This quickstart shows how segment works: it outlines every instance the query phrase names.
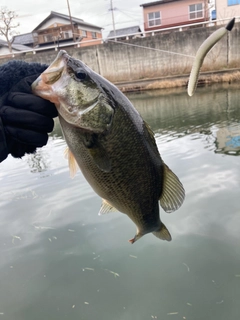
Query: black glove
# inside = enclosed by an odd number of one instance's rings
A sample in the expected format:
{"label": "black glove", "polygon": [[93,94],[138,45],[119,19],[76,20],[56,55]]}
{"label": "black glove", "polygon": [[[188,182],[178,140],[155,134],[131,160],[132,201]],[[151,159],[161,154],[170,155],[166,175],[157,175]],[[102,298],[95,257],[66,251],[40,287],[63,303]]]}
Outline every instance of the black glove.
{"label": "black glove", "polygon": [[57,116],[57,111],[54,105],[50,102],[32,94],[17,92],[13,92],[8,94],[6,105],[0,108],[0,115],[4,128],[8,153],[15,157],[21,157],[26,153],[31,153],[35,152],[37,147],[41,147],[47,144],[48,137],[48,133],[53,130],[54,122],[52,118]]}
{"label": "black glove", "polygon": [[[55,105],[50,102],[32,94],[31,87],[32,83],[46,67],[39,64],[29,64],[15,61],[14,64],[19,63],[20,66],[15,73],[5,84],[10,82],[12,88],[4,88],[0,82],[0,94],[2,89],[8,92],[0,98],[0,147],[1,151],[0,160],[1,161],[7,157],[7,153],[15,157],[21,157],[26,153],[31,153],[35,152],[37,147],[41,147],[47,143],[48,137],[48,133],[52,131],[54,124],[53,118],[58,115]],[[11,83],[12,77],[15,82]],[[30,76],[33,67],[35,68]]]}

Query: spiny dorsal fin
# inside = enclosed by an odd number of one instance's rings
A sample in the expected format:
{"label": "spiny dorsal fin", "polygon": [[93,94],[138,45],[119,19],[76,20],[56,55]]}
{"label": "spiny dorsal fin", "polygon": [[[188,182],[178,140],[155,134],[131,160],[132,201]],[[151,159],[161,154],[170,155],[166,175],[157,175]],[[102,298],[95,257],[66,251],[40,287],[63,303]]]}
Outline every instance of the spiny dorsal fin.
{"label": "spiny dorsal fin", "polygon": [[68,160],[69,167],[70,173],[70,177],[73,178],[74,178],[78,169],[79,168],[75,158],[73,154],[69,148],[67,147],[64,152],[65,156]]}
{"label": "spiny dorsal fin", "polygon": [[185,191],[182,184],[179,180],[177,176],[170,170],[166,164],[164,164],[163,188],[163,191],[161,196],[159,200],[160,200],[160,204],[163,209],[167,212],[169,213],[174,211],[178,209],[182,204],[184,200],[185,196]]}
{"label": "spiny dorsal fin", "polygon": [[111,212],[115,212],[119,210],[116,209],[104,199],[102,199],[102,204],[99,212],[98,215],[102,215],[107,214]]}
{"label": "spiny dorsal fin", "polygon": [[152,232],[156,237],[162,240],[171,241],[172,239],[170,232],[168,230],[164,224],[162,222],[161,227],[158,231]]}

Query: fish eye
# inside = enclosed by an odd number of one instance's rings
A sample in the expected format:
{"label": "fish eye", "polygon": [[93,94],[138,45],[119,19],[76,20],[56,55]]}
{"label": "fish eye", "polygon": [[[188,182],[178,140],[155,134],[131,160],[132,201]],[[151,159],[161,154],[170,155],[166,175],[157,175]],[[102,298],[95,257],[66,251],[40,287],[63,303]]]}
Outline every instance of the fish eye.
{"label": "fish eye", "polygon": [[77,71],[76,69],[75,75],[77,79],[81,80],[85,80],[87,77],[87,76],[86,72],[82,69],[78,69]]}

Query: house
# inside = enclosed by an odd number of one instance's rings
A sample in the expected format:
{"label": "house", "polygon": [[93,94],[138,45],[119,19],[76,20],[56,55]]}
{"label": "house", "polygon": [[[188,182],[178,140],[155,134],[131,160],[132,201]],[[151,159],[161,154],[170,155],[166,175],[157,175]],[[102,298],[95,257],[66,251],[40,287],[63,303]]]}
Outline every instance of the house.
{"label": "house", "polygon": [[31,49],[30,47],[19,44],[12,44],[12,53],[9,52],[9,49],[7,41],[0,39],[0,55],[7,55],[12,54],[23,51],[27,51]]}
{"label": "house", "polygon": [[50,46],[55,45],[63,47],[65,43],[68,44],[73,42],[77,42],[78,46],[95,45],[101,43],[102,35],[102,28],[92,24],[88,23],[81,19],[73,17],[70,18],[69,15],[67,15],[51,11],[50,15],[39,24],[32,32],[35,46],[36,44],[39,47]]}
{"label": "house", "polygon": [[[216,19],[218,20],[229,19],[240,16],[240,1],[238,0],[215,0],[216,15]],[[219,23],[221,23],[220,21]]]}
{"label": "house", "polygon": [[152,31],[170,27],[178,26],[197,23],[207,21],[209,20],[208,0],[161,0],[163,1],[158,1],[147,3],[142,4],[143,9],[144,25],[144,31]]}
{"label": "house", "polygon": [[132,39],[140,36],[144,36],[141,33],[141,28],[138,26],[133,26],[131,27],[125,28],[113,30],[108,34],[107,38],[112,38],[117,37],[117,40],[121,40]]}

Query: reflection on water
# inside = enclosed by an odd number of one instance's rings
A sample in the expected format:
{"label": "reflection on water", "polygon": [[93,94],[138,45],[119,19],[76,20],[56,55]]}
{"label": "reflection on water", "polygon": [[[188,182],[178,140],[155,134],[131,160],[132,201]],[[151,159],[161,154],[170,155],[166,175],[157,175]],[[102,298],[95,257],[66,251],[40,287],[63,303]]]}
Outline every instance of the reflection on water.
{"label": "reflection on water", "polygon": [[[209,88],[202,88],[197,90],[193,97],[188,97],[185,91],[181,90],[155,91],[150,91],[133,95],[129,94],[129,97],[145,119],[160,138],[168,141],[179,138],[185,135],[194,135],[206,141],[206,145],[210,148],[215,148],[215,152],[220,153],[225,153],[231,155],[240,155],[240,121],[239,88],[236,86],[226,87],[216,85]],[[148,111],[151,106],[151,112]]]}
{"label": "reflection on water", "polygon": [[0,269],[0,318],[9,320],[56,319],[102,319],[106,320],[185,319],[238,320],[240,313],[239,303],[240,289],[240,204],[239,200],[240,180],[240,126],[239,89],[231,85],[227,87],[219,86],[198,89],[193,97],[189,98],[184,90],[158,91],[128,95],[133,103],[156,134],[157,143],[163,159],[182,181],[186,191],[186,200],[178,211],[169,215],[161,210],[161,218],[171,232],[174,240],[169,244],[149,234],[132,246],[126,241],[136,232],[133,224],[124,214],[114,213],[101,217],[97,215],[101,201],[88,185],[80,172],[74,180],[70,179],[66,160],[63,155],[66,146],[57,121],[48,145],[33,155],[26,156],[21,160],[9,158],[1,164],[0,179],[1,186],[0,203],[0,248],[1,252]]}

